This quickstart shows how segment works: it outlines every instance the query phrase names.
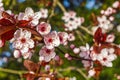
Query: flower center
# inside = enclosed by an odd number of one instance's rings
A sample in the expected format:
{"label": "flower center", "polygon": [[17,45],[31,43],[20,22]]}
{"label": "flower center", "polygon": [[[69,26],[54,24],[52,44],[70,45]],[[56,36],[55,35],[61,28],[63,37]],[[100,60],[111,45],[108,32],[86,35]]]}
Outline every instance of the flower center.
{"label": "flower center", "polygon": [[51,43],[52,41],[53,43],[53,39],[51,38],[47,41]]}
{"label": "flower center", "polygon": [[26,41],[25,37],[24,39],[23,37],[21,40],[22,43],[25,43]]}
{"label": "flower center", "polygon": [[59,38],[62,43],[63,39],[63,38],[60,36]]}
{"label": "flower center", "polygon": [[108,58],[103,58],[103,61],[106,61],[107,59]]}
{"label": "flower center", "polygon": [[46,49],[46,53],[49,54],[50,54],[51,50],[50,49]]}

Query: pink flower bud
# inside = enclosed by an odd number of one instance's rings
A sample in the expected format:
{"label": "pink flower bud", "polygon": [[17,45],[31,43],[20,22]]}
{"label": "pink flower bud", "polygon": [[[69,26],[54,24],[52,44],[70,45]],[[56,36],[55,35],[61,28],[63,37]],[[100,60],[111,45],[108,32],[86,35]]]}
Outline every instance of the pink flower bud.
{"label": "pink flower bud", "polygon": [[80,52],[80,49],[78,48],[74,48],[73,51],[76,55],[77,54]]}
{"label": "pink flower bud", "polygon": [[18,50],[14,50],[13,54],[15,58],[19,58],[21,55],[20,51]]}
{"label": "pink flower bud", "polygon": [[63,56],[66,58],[70,57],[69,56],[69,54],[67,53]]}
{"label": "pink flower bud", "polygon": [[71,49],[74,49],[75,47],[74,43],[73,45],[72,43],[70,46]]}
{"label": "pink flower bud", "polygon": [[106,41],[107,42],[112,43],[114,41],[115,37],[113,34],[111,34],[107,36]]}
{"label": "pink flower bud", "polygon": [[112,7],[114,8],[118,8],[119,4],[120,4],[119,1],[117,1],[113,3]]}
{"label": "pink flower bud", "polygon": [[112,17],[111,15],[109,18],[110,21],[113,21],[114,19],[113,15]]}

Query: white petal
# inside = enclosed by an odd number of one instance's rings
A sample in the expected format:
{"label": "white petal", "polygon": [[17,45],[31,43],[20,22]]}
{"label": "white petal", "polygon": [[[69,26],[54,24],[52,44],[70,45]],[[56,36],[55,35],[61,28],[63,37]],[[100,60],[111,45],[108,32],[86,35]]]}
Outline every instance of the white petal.
{"label": "white petal", "polygon": [[32,26],[36,26],[39,22],[39,20],[37,19],[33,19],[30,24]]}
{"label": "white petal", "polygon": [[32,8],[29,7],[25,9],[25,14],[30,17],[32,17],[34,14],[34,12]]}
{"label": "white petal", "polygon": [[26,30],[23,31],[24,35],[24,38],[29,38],[27,39],[31,38],[31,32]]}
{"label": "white petal", "polygon": [[106,65],[108,67],[112,67],[112,62],[107,62]]}
{"label": "white petal", "polygon": [[12,48],[21,49],[22,47],[22,45],[20,41],[15,41],[12,46],[14,47]]}
{"label": "white petal", "polygon": [[41,17],[41,13],[39,12],[37,12],[35,13],[33,18],[39,20]]}
{"label": "white petal", "polygon": [[22,54],[26,53],[30,50],[29,49],[28,47],[24,47],[20,50]]}
{"label": "white petal", "polygon": [[33,48],[34,46],[34,41],[31,39],[30,39],[26,42],[29,44],[29,48]]}

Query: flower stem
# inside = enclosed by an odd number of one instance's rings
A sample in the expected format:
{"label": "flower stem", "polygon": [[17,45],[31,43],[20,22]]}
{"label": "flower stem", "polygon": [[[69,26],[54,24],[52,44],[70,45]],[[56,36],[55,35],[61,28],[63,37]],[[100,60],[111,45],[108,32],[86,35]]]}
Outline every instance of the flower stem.
{"label": "flower stem", "polygon": [[21,71],[8,69],[0,68],[1,73],[2,72],[14,74],[19,75],[21,80],[23,80],[22,74],[26,73],[28,71]]}
{"label": "flower stem", "polygon": [[57,2],[57,4],[63,12],[66,12],[66,10],[62,4],[61,4],[59,0]]}
{"label": "flower stem", "polygon": [[78,27],[83,30],[88,33],[88,34],[93,35],[92,32],[85,27],[83,26]]}

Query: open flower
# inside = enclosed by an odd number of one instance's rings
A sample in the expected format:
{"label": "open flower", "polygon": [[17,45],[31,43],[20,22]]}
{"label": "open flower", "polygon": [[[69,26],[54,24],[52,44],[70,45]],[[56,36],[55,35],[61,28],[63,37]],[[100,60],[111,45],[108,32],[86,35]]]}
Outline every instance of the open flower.
{"label": "open flower", "polygon": [[54,31],[44,36],[44,40],[45,44],[48,49],[51,49],[60,45],[60,42],[59,37],[56,31]]}
{"label": "open flower", "polygon": [[113,26],[107,18],[106,16],[101,16],[103,17],[97,17],[97,19],[99,23],[99,25],[98,26],[102,28],[102,30],[104,33],[108,31],[113,29]]}
{"label": "open flower", "polygon": [[69,33],[68,36],[68,41],[74,41],[75,39],[75,37],[73,33]]}
{"label": "open flower", "polygon": [[38,28],[36,28],[38,32],[42,35],[45,35],[49,33],[51,29],[51,28],[50,24],[43,22],[42,22],[36,27]]}
{"label": "open flower", "polygon": [[97,59],[102,65],[108,67],[112,67],[112,61],[116,59],[117,57],[114,53],[114,49],[112,48],[107,49],[109,48],[107,48],[105,48],[101,50],[100,54],[98,54]]}
{"label": "open flower", "polygon": [[63,17],[62,18],[65,22],[65,30],[67,31],[71,31],[78,28],[80,26],[82,26],[80,25],[84,22],[84,18],[80,17],[76,17],[76,13],[73,11],[68,11],[70,12],[65,12]]}
{"label": "open flower", "polygon": [[74,19],[76,17],[76,13],[73,11],[68,11],[70,12],[65,12],[63,17],[62,18],[65,22],[69,22],[67,21]]}
{"label": "open flower", "polygon": [[53,58],[55,57],[56,53],[54,51],[54,47],[53,49],[49,49],[45,46],[43,46],[40,51],[39,53],[40,57],[43,57],[43,60],[47,62],[48,62]]}
{"label": "open flower", "polygon": [[18,18],[18,20],[26,20],[31,22],[29,24],[32,26],[36,26],[39,22],[40,17],[41,19],[41,13],[39,12],[35,12],[34,14],[34,10],[33,12],[32,8],[29,7],[25,9],[25,13],[19,13]]}
{"label": "open flower", "polygon": [[48,10],[46,9],[41,8],[40,10],[41,16],[41,18],[47,18],[48,16]]}
{"label": "open flower", "polygon": [[13,40],[14,38],[13,43],[13,48],[20,50],[20,52],[23,56],[24,55],[27,53],[28,54],[29,53],[29,49],[32,49],[34,46],[34,42],[31,38],[30,40],[31,36],[31,32],[30,32],[26,30],[18,29],[20,30],[17,30],[14,34],[14,36]]}
{"label": "open flower", "polygon": [[68,37],[68,34],[65,32],[58,32],[59,40],[60,38],[60,43],[63,44],[67,41]]}
{"label": "open flower", "polygon": [[[92,48],[90,48],[90,47],[87,43],[86,46],[81,46],[80,48],[81,52],[80,52],[79,56],[85,59],[91,59],[90,53],[91,53]],[[82,60],[82,62],[85,68],[92,66],[94,64],[90,61],[84,60]]]}

